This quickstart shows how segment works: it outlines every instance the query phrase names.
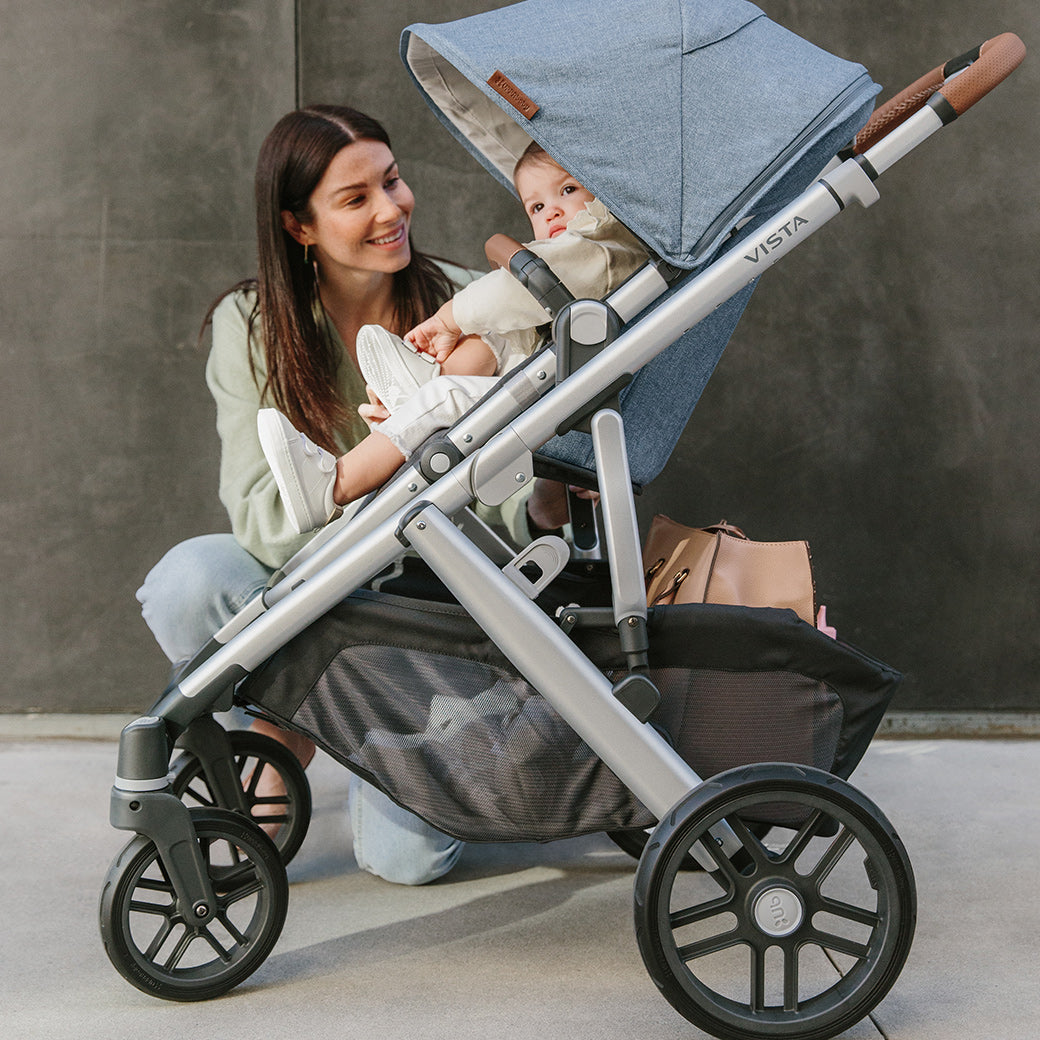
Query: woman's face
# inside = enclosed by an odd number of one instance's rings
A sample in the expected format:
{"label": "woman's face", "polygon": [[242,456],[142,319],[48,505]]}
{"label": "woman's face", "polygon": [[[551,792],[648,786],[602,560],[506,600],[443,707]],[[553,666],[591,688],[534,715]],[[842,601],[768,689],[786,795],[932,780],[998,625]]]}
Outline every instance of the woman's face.
{"label": "woman's face", "polygon": [[309,219],[299,225],[303,235],[297,240],[308,246],[324,272],[336,267],[354,271],[394,273],[407,266],[411,258],[408,235],[415,197],[400,176],[392,153],[386,145],[379,141],[361,140],[345,146],[334,157],[309,199]]}

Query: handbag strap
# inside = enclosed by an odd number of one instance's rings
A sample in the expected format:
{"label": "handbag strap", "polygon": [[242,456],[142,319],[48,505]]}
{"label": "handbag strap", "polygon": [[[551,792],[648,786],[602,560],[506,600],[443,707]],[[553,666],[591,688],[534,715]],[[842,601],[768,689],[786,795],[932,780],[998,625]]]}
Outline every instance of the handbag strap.
{"label": "handbag strap", "polygon": [[748,541],[748,537],[743,530],[735,525],[730,524],[724,519],[715,524],[702,529],[712,533],[725,533]]}
{"label": "handbag strap", "polygon": [[683,568],[675,574],[670,584],[663,588],[648,605],[650,607],[664,603],[672,603],[679,590],[680,586],[684,583],[690,572],[689,568]]}

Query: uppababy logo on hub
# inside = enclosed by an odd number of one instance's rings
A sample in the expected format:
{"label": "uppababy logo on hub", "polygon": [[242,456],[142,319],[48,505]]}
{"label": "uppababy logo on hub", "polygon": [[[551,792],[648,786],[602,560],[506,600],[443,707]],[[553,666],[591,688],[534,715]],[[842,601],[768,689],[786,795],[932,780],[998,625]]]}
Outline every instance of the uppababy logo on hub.
{"label": "uppababy logo on hub", "polygon": [[753,254],[744,254],[744,258],[750,262],[755,263],[780,247],[786,239],[794,237],[800,227],[809,223],[808,219],[796,215],[792,220],[783,225],[756,246]]}

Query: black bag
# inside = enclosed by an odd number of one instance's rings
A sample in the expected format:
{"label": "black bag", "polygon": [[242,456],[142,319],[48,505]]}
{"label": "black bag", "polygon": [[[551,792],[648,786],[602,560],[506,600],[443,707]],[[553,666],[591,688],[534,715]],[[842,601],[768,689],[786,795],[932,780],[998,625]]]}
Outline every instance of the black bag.
{"label": "black bag", "polygon": [[[514,668],[461,607],[360,590],[301,633],[242,683],[237,698],[260,707],[275,720],[307,734],[336,759],[443,832],[468,841],[553,840],[587,833],[650,826],[655,818]],[[654,608],[650,626],[650,675],[663,697],[652,719],[703,779],[733,766],[760,761],[799,762],[848,777],[863,755],[902,676],[854,648],[824,635],[787,610],[692,604]],[[570,637],[612,681],[625,673],[616,631],[577,628]]]}

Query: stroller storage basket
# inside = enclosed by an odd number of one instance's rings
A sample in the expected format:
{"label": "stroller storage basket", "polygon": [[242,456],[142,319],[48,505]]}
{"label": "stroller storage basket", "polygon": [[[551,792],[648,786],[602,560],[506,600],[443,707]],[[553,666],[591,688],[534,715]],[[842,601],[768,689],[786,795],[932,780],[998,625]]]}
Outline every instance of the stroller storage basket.
{"label": "stroller storage basket", "polygon": [[[553,840],[598,831],[650,826],[655,819],[502,655],[476,623],[458,606],[361,591],[347,599],[291,642],[240,686],[238,697],[314,738],[332,756],[444,832],[467,841]],[[902,676],[853,648],[821,634],[788,611],[698,604],[656,608],[652,620],[651,676],[663,699],[653,718],[692,767],[705,777],[737,765],[760,761],[786,761],[815,766],[846,778],[861,758]],[[622,674],[623,658],[613,629],[577,629],[571,634],[584,653],[611,678]]]}

